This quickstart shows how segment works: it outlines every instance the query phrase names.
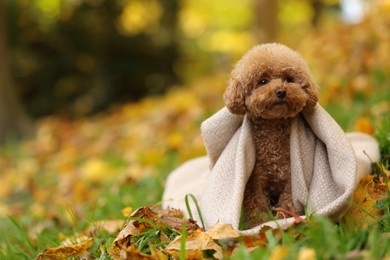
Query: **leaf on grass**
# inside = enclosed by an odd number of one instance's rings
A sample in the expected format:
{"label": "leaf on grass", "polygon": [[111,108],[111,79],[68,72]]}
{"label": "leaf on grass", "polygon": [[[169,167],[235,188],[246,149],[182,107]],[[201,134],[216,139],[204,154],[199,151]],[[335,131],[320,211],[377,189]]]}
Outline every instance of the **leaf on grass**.
{"label": "leaf on grass", "polygon": [[375,129],[373,126],[372,122],[369,118],[365,117],[360,117],[356,120],[355,125],[355,130],[359,132],[368,133],[366,134],[372,135],[375,133]]}
{"label": "leaf on grass", "polygon": [[272,232],[274,236],[279,237],[279,235],[276,236],[275,233],[280,232],[278,233],[282,232],[278,229],[277,230],[272,228],[268,226],[263,226],[260,231],[257,235],[249,236],[242,236],[242,240],[245,246],[249,248],[251,248],[259,246],[261,247],[266,245],[268,241],[268,239],[266,233],[267,232]]}
{"label": "leaf on grass", "polygon": [[344,220],[351,221],[355,224],[359,224],[359,226],[366,226],[376,222],[378,217],[382,216],[383,211],[378,209],[374,207],[379,200],[387,196],[387,192],[383,188],[383,183],[379,182],[374,182],[374,175],[367,175],[362,178],[354,192],[352,199],[353,203],[344,216]]}
{"label": "leaf on grass", "polygon": [[79,244],[84,242],[91,238],[83,233],[78,233],[73,236],[69,237],[64,237],[64,239],[61,243],[61,246],[70,246],[75,244]]}
{"label": "leaf on grass", "polygon": [[[201,259],[202,257],[203,251],[209,251],[207,250],[215,251],[213,257],[220,259],[223,257],[222,248],[208,235],[204,232],[198,229],[188,234],[185,242],[186,254],[186,258],[188,259],[190,255],[194,254],[200,256],[194,259]],[[182,236],[177,236],[163,251],[173,256],[173,257],[177,257],[181,247],[181,242]]]}
{"label": "leaf on grass", "polygon": [[206,234],[213,239],[219,240],[220,239],[236,238],[240,236],[240,234],[235,230],[233,228],[231,224],[225,224],[217,223],[216,225],[207,230]]}
{"label": "leaf on grass", "polygon": [[130,207],[125,207],[127,208],[123,208],[121,211],[123,216],[125,217],[129,217],[132,213],[132,208]]}
{"label": "leaf on grass", "polygon": [[123,248],[126,248],[131,245],[131,237],[135,235],[139,234],[144,230],[140,230],[140,227],[138,227],[134,225],[135,221],[130,221],[120,232],[108,250],[109,255],[113,258],[116,259],[120,259],[120,253]]}
{"label": "leaf on grass", "polygon": [[149,220],[154,220],[157,218],[158,214],[149,207],[151,206],[147,206],[136,209],[130,216],[132,218],[141,218]]}
{"label": "leaf on grass", "polygon": [[51,248],[45,249],[42,253],[38,255],[36,259],[40,260],[47,259],[64,259],[68,257],[77,255],[81,255],[87,252],[88,249],[93,246],[93,242],[91,237],[89,239],[85,241],[80,243],[67,246],[62,246]]}
{"label": "leaf on grass", "polygon": [[386,196],[387,198],[387,189],[386,185],[379,183],[369,183],[367,186],[367,192],[371,198],[371,199],[376,200],[380,200],[385,198]]}
{"label": "leaf on grass", "polygon": [[[185,253],[185,260],[189,260],[204,259],[203,254],[203,250],[199,248],[200,249],[192,250],[186,250]],[[174,250],[166,250],[165,248],[164,252],[171,256],[175,259],[181,259],[180,255],[180,251]]]}
{"label": "leaf on grass", "polygon": [[158,260],[164,260],[168,259],[167,255],[166,255],[161,251],[154,247],[150,245],[149,246],[149,247],[151,251],[151,257],[152,255],[153,259]]}
{"label": "leaf on grass", "polygon": [[190,219],[186,219],[178,217],[167,215],[162,215],[156,222],[156,223],[159,227],[168,225],[176,230],[181,231],[184,224],[185,222],[186,229],[189,230],[195,230],[200,228],[194,220]]}
{"label": "leaf on grass", "polygon": [[[151,209],[150,206],[145,206],[134,211],[130,216],[130,220],[120,232],[112,244],[108,251],[111,257],[115,259],[121,259],[122,255],[135,255],[133,247],[137,247],[134,241],[134,238],[140,238],[151,230],[159,238],[161,242],[167,244],[171,242],[168,236],[162,231],[164,230],[174,228],[181,229],[185,221],[190,222],[184,219],[182,215],[178,215],[176,210],[170,211],[160,211],[164,214],[162,215]],[[157,259],[163,259],[163,254],[158,253],[156,250],[152,249],[153,245],[149,244],[149,248],[153,256]],[[192,223],[193,228],[198,227],[196,224]],[[146,256],[150,256],[143,253],[142,257]],[[140,255],[136,256],[140,258]]]}
{"label": "leaf on grass", "polygon": [[119,252],[119,255],[114,256],[110,254],[111,257],[115,260],[162,260],[166,260],[167,258],[164,254],[155,249],[151,251],[153,255],[148,255],[139,251],[135,245],[131,245],[128,247],[122,247]]}
{"label": "leaf on grass", "polygon": [[269,259],[272,260],[282,260],[286,258],[289,252],[289,249],[285,247],[281,246],[277,246],[272,250],[271,255]]}
{"label": "leaf on grass", "polygon": [[[312,248],[302,247],[299,251],[297,256],[297,260],[315,260],[317,259],[316,255],[316,251]],[[347,258],[350,259],[356,259],[354,258]]]}

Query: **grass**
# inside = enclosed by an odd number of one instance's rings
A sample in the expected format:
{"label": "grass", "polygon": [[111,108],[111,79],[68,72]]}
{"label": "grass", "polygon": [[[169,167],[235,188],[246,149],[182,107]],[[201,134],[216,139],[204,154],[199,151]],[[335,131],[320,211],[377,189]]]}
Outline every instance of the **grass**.
{"label": "grass", "polygon": [[390,253],[388,246],[390,242],[390,238],[384,233],[376,228],[348,229],[342,225],[335,224],[326,217],[317,216],[312,219],[313,223],[299,227],[294,232],[290,231],[280,231],[279,238],[277,238],[270,233],[267,247],[261,247],[257,248],[253,251],[248,250],[245,246],[240,246],[232,255],[231,259],[270,259],[272,255],[276,256],[282,247],[285,252],[285,257],[280,259],[296,259],[306,250],[314,249],[316,258],[309,259],[382,259]]}
{"label": "grass", "polygon": [[[145,205],[158,203],[162,195],[164,183],[168,173],[179,164],[179,155],[177,151],[170,151],[164,154],[164,158],[153,165],[154,172],[148,177],[137,179],[130,179],[119,183],[111,181],[98,183],[90,182],[87,186],[93,197],[89,203],[84,202],[52,209],[57,215],[43,214],[38,217],[30,216],[31,211],[25,212],[34,202],[35,198],[29,191],[21,189],[7,199],[6,204],[22,203],[17,217],[0,218],[0,259],[33,259],[47,248],[58,246],[65,239],[80,233],[89,225],[97,220],[112,219],[118,219],[127,220],[120,211],[126,207],[138,208]],[[265,231],[265,244],[253,250],[246,247],[243,239],[229,258],[234,259],[283,259],[296,259],[306,254],[313,256],[313,251],[317,259],[382,259],[390,256],[390,214],[390,192],[388,197],[380,201],[377,206],[384,209],[384,215],[378,222],[366,227],[362,227],[331,222],[327,217],[312,217],[308,223],[296,226],[286,231]],[[330,104],[327,109],[345,129],[351,129],[351,115],[364,115],[364,111],[369,110],[378,102],[385,102],[389,94],[385,89],[369,99],[358,100],[349,109],[345,109],[342,105]],[[376,130],[376,137],[379,142],[384,165],[389,169],[390,138],[390,118],[382,115],[382,119],[377,121]],[[106,252],[114,240],[116,235],[99,229],[93,241],[94,245],[89,250],[92,259],[110,259]],[[18,143],[10,142],[3,148],[11,158],[23,159],[27,156],[18,149]],[[148,241],[155,238],[158,228],[139,236],[137,242],[144,252],[148,252]],[[109,153],[103,160],[114,168],[121,168],[126,163],[114,153]],[[43,182],[42,186],[54,184],[57,180],[52,178],[45,173],[33,177],[30,181],[34,183]],[[179,253],[183,258],[184,252],[183,248]],[[186,244],[184,235],[181,244]],[[93,190],[99,190],[99,193],[92,193]],[[222,244],[227,251],[229,246]],[[32,234],[35,229],[37,235]]]}
{"label": "grass", "polygon": [[[280,230],[275,232],[266,231],[266,245],[252,250],[248,249],[243,240],[230,257],[230,259],[269,259],[277,255],[285,257],[278,259],[296,259],[303,254],[313,254],[312,248],[317,259],[382,259],[390,254],[390,236],[386,233],[390,231],[390,192],[388,197],[378,205],[383,208],[385,213],[379,221],[371,226],[362,228],[333,222],[327,218],[318,216],[309,218],[308,224],[302,224],[285,231]],[[30,233],[38,224],[27,216],[16,218],[10,217],[5,219],[1,219],[0,234],[4,234],[0,238],[0,259],[33,259],[46,248],[58,246],[64,238],[82,232],[88,224],[100,219],[126,219],[121,213],[122,209],[130,205],[134,208],[158,202],[162,195],[164,181],[168,173],[177,166],[177,154],[171,153],[165,162],[156,167],[159,171],[150,177],[118,186],[114,185],[98,187],[105,190],[102,194],[101,207],[83,205],[90,214],[83,219],[78,219],[75,212],[73,216],[73,222],[69,224],[58,220],[52,220],[48,222],[38,222],[42,227],[37,238]],[[89,251],[93,259],[110,259],[102,248],[108,249],[115,238],[113,234],[103,231],[99,231],[94,240],[94,245]],[[388,136],[390,132],[390,119],[384,119],[378,127],[376,136],[381,145],[381,151],[388,168],[388,155],[390,147]],[[157,226],[154,230],[139,235],[137,243],[144,252],[148,252],[147,248],[148,242],[156,238]],[[179,255],[184,256],[183,248]],[[185,236],[183,236],[183,246],[185,241]]]}
{"label": "grass", "polygon": [[[137,181],[118,186],[114,185],[99,188],[107,191],[101,194],[104,199],[101,207],[88,206],[88,204],[84,204],[85,210],[90,214],[83,219],[78,219],[72,209],[68,209],[73,217],[73,223],[68,223],[58,220],[43,222],[43,220],[34,220],[26,216],[18,219],[11,217],[0,219],[0,238],[0,259],[34,259],[36,256],[47,248],[59,246],[65,237],[70,237],[81,232],[90,224],[97,220],[112,219],[126,219],[121,212],[122,209],[130,205],[135,209],[142,206],[156,203],[162,195],[164,181],[167,175],[177,163],[177,156],[173,153],[169,157],[164,164],[159,166],[160,171],[152,177],[143,178]],[[103,231],[98,231],[95,241],[95,246],[92,251],[100,246],[108,248],[116,236]],[[43,223],[48,223],[46,227],[44,226],[38,231],[39,235],[37,238],[30,233],[36,226]],[[103,256],[99,254],[94,257],[101,259],[111,259],[107,256]]]}

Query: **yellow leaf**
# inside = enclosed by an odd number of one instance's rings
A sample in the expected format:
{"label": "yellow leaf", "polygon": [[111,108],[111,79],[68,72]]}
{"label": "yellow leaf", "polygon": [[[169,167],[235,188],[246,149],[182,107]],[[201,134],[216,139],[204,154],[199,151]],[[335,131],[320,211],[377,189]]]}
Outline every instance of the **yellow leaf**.
{"label": "yellow leaf", "polygon": [[[191,260],[204,259],[203,256],[203,252],[201,249],[197,249],[195,250],[186,250],[185,255],[185,260]],[[180,259],[180,255],[179,251],[175,250],[168,250],[164,249],[164,252],[168,254],[174,258],[175,259]]]}
{"label": "yellow leaf", "polygon": [[94,158],[87,160],[82,166],[80,170],[83,178],[90,181],[100,181],[106,177],[106,176],[110,176],[110,169],[109,165],[102,160],[98,158]]}
{"label": "yellow leaf", "polygon": [[[204,232],[198,229],[188,234],[185,243],[186,252],[197,251],[202,250],[214,250],[215,252],[213,256],[218,259],[222,259],[223,256],[222,249],[211,237]],[[181,247],[181,242],[182,236],[178,236],[165,248],[164,252],[171,254],[173,252],[178,252]]]}
{"label": "yellow leaf", "polygon": [[84,254],[89,248],[93,246],[92,238],[80,243],[67,246],[61,246],[53,248],[49,248],[37,256],[37,259],[64,259],[71,256]]}
{"label": "yellow leaf", "polygon": [[299,251],[298,253],[297,260],[316,260],[316,251],[314,249],[310,248],[302,247]]}
{"label": "yellow leaf", "polygon": [[[375,209],[373,206],[376,204],[377,200],[384,197],[386,193],[382,188],[381,183],[374,183],[373,179],[373,175],[366,175],[359,183],[357,187],[354,192],[352,199],[352,204],[349,208],[344,216],[345,221],[350,221],[355,225],[361,227],[361,226],[365,227],[377,221],[377,218],[383,214],[382,210]],[[381,195],[379,194],[385,192]]]}
{"label": "yellow leaf", "polygon": [[135,245],[131,245],[128,247],[123,246],[120,248],[120,252],[119,254],[114,256],[110,254],[111,257],[115,260],[122,260],[126,259],[137,260],[152,260],[161,259],[165,260],[167,258],[158,258],[156,257],[161,257],[161,255],[153,256],[145,254],[139,251],[137,247]]}
{"label": "yellow leaf", "polygon": [[276,246],[272,251],[270,258],[270,260],[281,260],[285,259],[288,254],[288,248],[281,246]]}
{"label": "yellow leaf", "polygon": [[126,207],[121,210],[123,216],[125,217],[129,217],[132,212],[132,208],[130,207]]}
{"label": "yellow leaf", "polygon": [[[134,220],[131,221],[127,223],[127,224],[120,232],[108,250],[109,255],[114,259],[121,259],[121,250],[126,247],[130,246],[130,240],[132,236],[139,234],[144,231],[143,230],[143,226],[139,226],[137,227],[133,224],[136,224]],[[133,216],[135,212],[136,213],[138,212],[136,210],[133,214]]]}
{"label": "yellow leaf", "polygon": [[217,223],[217,224],[209,229],[206,233],[209,236],[213,239],[219,240],[218,239],[236,238],[240,236],[240,234],[235,230],[233,228],[231,224],[223,224]]}
{"label": "yellow leaf", "polygon": [[168,259],[167,255],[166,255],[161,251],[150,245],[149,246],[149,247],[151,251],[151,256],[152,256],[154,260],[164,260]]}
{"label": "yellow leaf", "polygon": [[361,117],[357,119],[355,123],[355,129],[356,131],[366,133],[372,135],[375,133],[375,128],[374,128],[370,119],[366,117]]}

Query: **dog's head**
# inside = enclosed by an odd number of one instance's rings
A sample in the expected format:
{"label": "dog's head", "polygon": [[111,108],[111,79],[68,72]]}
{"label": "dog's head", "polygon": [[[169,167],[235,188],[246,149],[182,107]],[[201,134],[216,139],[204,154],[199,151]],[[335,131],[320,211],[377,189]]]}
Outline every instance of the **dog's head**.
{"label": "dog's head", "polygon": [[243,114],[247,113],[252,117],[259,117],[268,119],[287,118],[294,117],[304,109],[312,109],[317,102],[317,92],[316,87],[312,80],[309,69],[302,57],[296,52],[281,44],[272,43],[266,44],[258,45],[249,50],[235,66],[231,74],[229,85],[224,94],[225,104],[230,111],[235,114]]}

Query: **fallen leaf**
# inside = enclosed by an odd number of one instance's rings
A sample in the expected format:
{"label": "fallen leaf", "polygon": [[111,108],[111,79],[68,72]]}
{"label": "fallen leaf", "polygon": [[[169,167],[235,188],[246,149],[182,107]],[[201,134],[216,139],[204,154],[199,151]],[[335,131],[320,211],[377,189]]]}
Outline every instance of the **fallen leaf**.
{"label": "fallen leaf", "polygon": [[164,253],[153,246],[151,245],[149,245],[149,247],[151,251],[151,256],[152,256],[154,260],[164,260],[168,259],[167,255],[164,254]]}
{"label": "fallen leaf", "polygon": [[98,158],[93,158],[89,159],[82,165],[80,169],[81,175],[82,178],[88,181],[92,181],[99,182],[110,176],[111,167],[105,162],[102,160]]}
{"label": "fallen leaf", "polygon": [[79,233],[75,235],[70,237],[64,237],[64,240],[61,242],[61,246],[71,246],[75,244],[81,244],[91,238],[83,233]]}
{"label": "fallen leaf", "polygon": [[158,214],[149,207],[151,206],[146,206],[137,209],[129,216],[132,218],[141,218],[149,220],[153,220],[157,218],[158,216]]}
{"label": "fallen leaf", "polygon": [[217,223],[216,225],[207,230],[206,234],[211,237],[211,238],[216,240],[223,239],[232,238],[236,238],[240,236],[240,234],[235,230],[233,228],[231,224],[225,224]]}
{"label": "fallen leaf", "polygon": [[352,199],[352,204],[347,211],[343,217],[343,220],[350,224],[361,227],[361,226],[365,227],[371,224],[376,222],[379,217],[383,215],[383,211],[375,208],[374,207],[378,200],[378,198],[384,198],[382,192],[385,192],[383,188],[381,183],[374,183],[374,175],[367,175],[362,178],[354,192]]}
{"label": "fallen leaf", "polygon": [[312,248],[302,247],[299,251],[297,256],[297,260],[315,260],[317,259],[316,255],[316,251]]}
{"label": "fallen leaf", "polygon": [[372,135],[375,133],[375,128],[374,128],[372,123],[370,119],[366,117],[361,117],[357,119],[355,123],[355,129],[356,131],[366,133]]}
{"label": "fallen leaf", "polygon": [[145,260],[168,259],[166,258],[157,258],[154,256],[145,254],[139,251],[135,245],[131,245],[128,247],[122,247],[120,250],[119,256],[115,256],[109,255],[115,260]]}
{"label": "fallen leaf", "polygon": [[[220,246],[208,235],[204,232],[198,229],[188,234],[187,235],[185,243],[186,252],[188,251],[193,252],[209,250],[213,250],[216,252],[212,255],[218,259],[222,259],[223,255],[221,246]],[[172,253],[179,252],[181,248],[181,242],[182,236],[177,236],[163,251],[167,253],[173,255]]]}
{"label": "fallen leaf", "polygon": [[168,225],[169,226],[179,231],[182,231],[182,227],[184,226],[184,222],[187,230],[195,230],[200,228],[194,220],[190,219],[186,219],[178,217],[167,215],[162,215],[156,222],[156,223],[159,227]]}
{"label": "fallen leaf", "polygon": [[[203,250],[199,248],[200,249],[192,250],[186,250],[185,253],[185,260],[193,260],[204,259],[203,256]],[[180,259],[181,257],[180,252],[176,250],[168,250],[164,249],[164,252],[171,256],[175,259]]]}
{"label": "fallen leaf", "polygon": [[385,199],[383,198],[387,197],[387,187],[385,184],[370,182],[367,186],[367,193],[369,194],[370,198],[377,201],[378,200]]}
{"label": "fallen leaf", "polygon": [[281,260],[285,259],[288,254],[289,251],[288,248],[281,246],[277,246],[272,250],[271,255],[269,259],[272,260]]}
{"label": "fallen leaf", "polygon": [[115,259],[120,259],[120,254],[122,249],[125,247],[131,246],[131,236],[133,236],[141,233],[144,230],[140,230],[140,228],[134,225],[135,221],[131,221],[127,223],[127,224],[120,232],[108,250],[108,252],[111,257]]}
{"label": "fallen leaf", "polygon": [[93,243],[92,238],[80,243],[67,246],[62,246],[51,248],[45,249],[42,253],[38,255],[36,259],[64,259],[71,256],[80,255],[86,253],[89,248],[92,247]]}
{"label": "fallen leaf", "polygon": [[123,216],[125,217],[129,217],[132,213],[132,208],[130,207],[125,207],[127,208],[123,208],[121,211]]}
{"label": "fallen leaf", "polygon": [[241,237],[243,242],[246,247],[251,248],[259,246],[265,246],[268,241],[266,234],[267,231],[270,230],[273,232],[277,232],[275,230],[268,226],[264,226],[257,235],[249,236],[243,236]]}

